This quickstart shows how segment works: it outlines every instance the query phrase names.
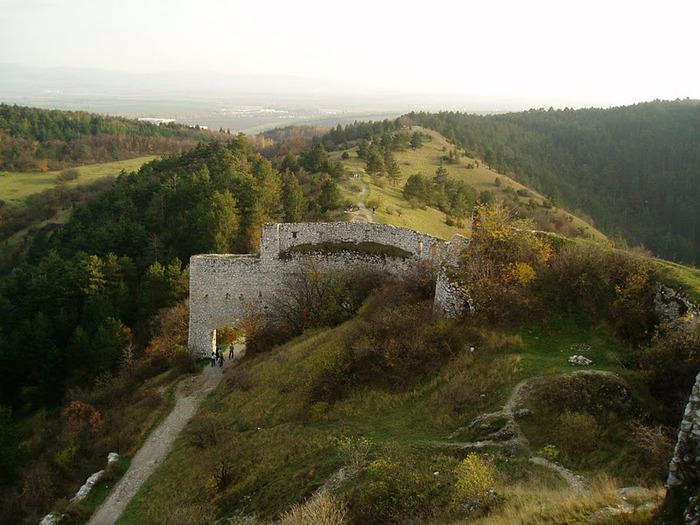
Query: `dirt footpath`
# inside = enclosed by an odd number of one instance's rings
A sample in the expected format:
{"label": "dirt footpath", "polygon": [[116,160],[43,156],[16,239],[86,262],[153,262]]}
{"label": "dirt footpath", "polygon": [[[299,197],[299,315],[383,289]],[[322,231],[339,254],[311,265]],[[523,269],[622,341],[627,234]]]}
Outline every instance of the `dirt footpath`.
{"label": "dirt footpath", "polygon": [[141,486],[158,467],[169,453],[176,438],[187,423],[196,412],[200,403],[218,384],[222,377],[224,369],[232,364],[232,361],[226,360],[223,368],[206,366],[201,373],[181,381],[177,388],[175,405],[172,411],[166,418],[149,436],[141,448],[134,457],[129,468],[100,507],[96,511],[87,525],[113,525]]}

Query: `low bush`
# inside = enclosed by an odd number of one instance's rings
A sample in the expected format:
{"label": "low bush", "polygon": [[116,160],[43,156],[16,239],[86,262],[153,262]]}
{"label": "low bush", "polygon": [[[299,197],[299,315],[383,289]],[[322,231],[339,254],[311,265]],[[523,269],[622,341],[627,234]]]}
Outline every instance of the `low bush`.
{"label": "low bush", "polygon": [[295,505],[289,510],[283,514],[280,521],[281,525],[344,525],[348,523],[347,518],[347,510],[345,504],[335,496],[325,491],[302,504]]}
{"label": "low bush", "polygon": [[495,499],[496,477],[496,468],[483,455],[471,453],[454,468],[456,479],[452,493],[451,502],[452,506],[470,514],[485,510]]}
{"label": "low bush", "polygon": [[328,347],[314,354],[310,361],[307,373],[306,385],[309,398],[312,403],[320,401],[331,402],[341,398],[353,378],[353,369],[354,365],[350,355],[344,347]]}
{"label": "low bush", "polygon": [[368,458],[373,445],[373,444],[369,439],[362,437],[345,437],[338,440],[337,445],[338,452],[342,458],[345,465],[354,468],[358,468],[364,465]]}
{"label": "low bush", "polygon": [[56,177],[56,181],[59,183],[64,183],[76,180],[80,177],[80,173],[77,169],[73,168],[69,168],[61,171]]}
{"label": "low bush", "polygon": [[633,421],[629,438],[631,446],[643,472],[640,477],[647,483],[664,483],[668,475],[669,460],[673,455],[676,437],[676,429],[660,425],[650,426]]}
{"label": "low bush", "polygon": [[194,417],[189,424],[187,428],[187,433],[190,443],[201,449],[206,449],[212,447],[216,447],[219,443],[221,435],[223,431],[222,423],[218,417],[210,413],[205,412]]}
{"label": "low bush", "polygon": [[411,520],[415,522],[426,522],[429,518],[439,514],[444,514],[449,505],[449,495],[455,479],[453,472],[457,461],[451,457],[441,456],[423,458],[416,456],[400,457],[389,452],[373,461],[365,468],[351,492],[348,502],[348,510],[352,523],[361,523],[367,525],[384,525],[405,523]]}

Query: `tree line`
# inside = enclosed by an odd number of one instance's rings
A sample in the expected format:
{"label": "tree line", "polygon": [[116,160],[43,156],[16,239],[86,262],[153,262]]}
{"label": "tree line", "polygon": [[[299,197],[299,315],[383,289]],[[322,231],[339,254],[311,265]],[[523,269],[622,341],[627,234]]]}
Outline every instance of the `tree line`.
{"label": "tree line", "polygon": [[546,195],[556,204],[562,204],[577,214],[590,216],[599,228],[611,235],[623,236],[630,244],[643,245],[661,257],[694,264],[700,259],[700,231],[696,226],[700,218],[698,177],[700,173],[700,101],[687,100],[657,101],[607,109],[541,109],[497,115],[478,115],[455,112],[427,113],[411,113],[406,116],[413,122],[434,129],[500,173],[506,174]]}
{"label": "tree line", "polygon": [[159,125],[143,121],[110,116],[103,116],[81,111],[47,110],[0,103],[0,170],[17,171],[39,171],[54,170],[82,164],[120,160],[134,157],[178,151],[194,146],[198,141],[213,138],[216,134],[174,123]]}

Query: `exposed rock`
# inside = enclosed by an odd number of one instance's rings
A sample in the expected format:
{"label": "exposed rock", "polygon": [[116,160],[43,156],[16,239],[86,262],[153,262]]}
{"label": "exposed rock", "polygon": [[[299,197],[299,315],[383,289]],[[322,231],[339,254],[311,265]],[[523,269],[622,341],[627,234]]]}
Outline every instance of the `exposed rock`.
{"label": "exposed rock", "polygon": [[579,365],[583,366],[592,364],[592,360],[589,359],[582,355],[573,355],[568,358],[568,362],[574,365]]}
{"label": "exposed rock", "polygon": [[676,446],[669,467],[669,473],[666,484],[667,490],[665,509],[666,514],[672,515],[672,519],[678,519],[682,513],[683,523],[687,525],[700,525],[700,500],[697,495],[700,488],[700,374],[698,374],[686,407],[679,431]]}
{"label": "exposed rock", "polygon": [[85,499],[95,485],[101,479],[105,472],[104,470],[100,470],[89,477],[76,494],[71,500],[72,503],[76,503],[81,501]]}

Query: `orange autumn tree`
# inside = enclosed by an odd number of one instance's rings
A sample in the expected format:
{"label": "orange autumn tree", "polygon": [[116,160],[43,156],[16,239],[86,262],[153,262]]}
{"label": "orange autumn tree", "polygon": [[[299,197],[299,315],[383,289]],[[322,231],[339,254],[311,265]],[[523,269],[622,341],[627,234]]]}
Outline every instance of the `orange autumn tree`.
{"label": "orange autumn tree", "polygon": [[531,311],[535,303],[535,287],[538,277],[545,268],[553,253],[552,247],[546,239],[529,229],[526,224],[516,222],[511,216],[509,210],[499,203],[477,204],[474,211],[470,245],[463,251],[456,277],[470,298],[477,315],[483,316],[491,323],[515,322]]}
{"label": "orange autumn tree", "polygon": [[152,361],[160,359],[164,359],[170,362],[179,354],[187,354],[189,322],[189,300],[186,299],[172,307],[163,309],[159,312],[155,320],[156,329],[152,338],[145,352],[147,357]]}

